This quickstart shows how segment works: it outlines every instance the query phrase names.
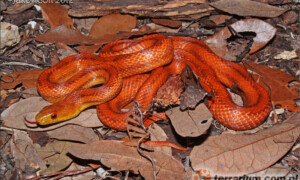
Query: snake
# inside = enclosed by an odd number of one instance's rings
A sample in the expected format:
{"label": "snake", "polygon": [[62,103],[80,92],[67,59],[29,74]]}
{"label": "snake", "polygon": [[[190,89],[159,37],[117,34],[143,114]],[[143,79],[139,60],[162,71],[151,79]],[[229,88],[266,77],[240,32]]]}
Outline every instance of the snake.
{"label": "snake", "polygon": [[[263,87],[256,83],[244,67],[236,63],[224,59],[218,56],[203,42],[194,38],[177,36],[170,37],[162,34],[154,34],[130,40],[120,40],[109,43],[102,48],[98,55],[92,54],[82,54],[66,57],[54,66],[44,71],[40,76],[37,82],[37,87],[39,92],[42,97],[53,104],[45,107],[36,115],[36,121],[41,125],[48,125],[71,119],[79,115],[83,110],[96,105],[98,117],[104,125],[117,130],[126,130],[126,119],[128,112],[121,111],[122,108],[132,101],[138,102],[141,107],[149,107],[157,91],[172,74],[180,74],[186,65],[189,65],[195,74],[199,77],[200,83],[203,89],[211,94],[207,105],[214,118],[227,127],[234,130],[246,130],[254,128],[260,125],[267,117],[271,110],[271,106],[269,94]],[[243,100],[243,105],[238,105],[233,101],[228,89],[229,88],[241,96]]]}

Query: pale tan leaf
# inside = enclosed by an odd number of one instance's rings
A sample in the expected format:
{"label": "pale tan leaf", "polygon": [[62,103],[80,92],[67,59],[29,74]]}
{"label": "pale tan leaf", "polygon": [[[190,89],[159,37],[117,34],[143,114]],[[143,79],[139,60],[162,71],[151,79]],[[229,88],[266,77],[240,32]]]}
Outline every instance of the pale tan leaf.
{"label": "pale tan leaf", "polygon": [[45,146],[43,147],[39,146],[41,145],[35,144],[35,148],[39,154],[46,162],[48,166],[48,168],[40,172],[41,176],[42,175],[53,172],[59,171],[67,167],[71,164],[72,160],[67,154],[68,152],[65,150],[70,146],[75,144],[79,144],[77,143],[65,141],[54,141],[49,143]]}
{"label": "pale tan leaf", "polygon": [[230,14],[235,14],[241,16],[245,16],[264,17],[275,17],[279,16],[284,13],[287,9],[284,9],[269,5],[264,3],[247,0],[221,0],[216,2],[210,3],[210,5],[218,9],[226,12]]}
{"label": "pale tan leaf", "polygon": [[67,124],[76,124],[85,127],[98,127],[103,125],[98,118],[95,109],[91,109],[84,111],[77,117],[71,120],[45,127],[39,127],[35,124],[25,124],[24,118],[31,123],[35,123],[35,115],[45,106],[51,104],[39,97],[32,97],[34,98],[29,98],[18,102],[12,105],[4,111],[2,112],[1,117],[3,120],[3,126],[9,127],[11,128],[28,130],[35,131],[45,131],[58,128]]}
{"label": "pale tan leaf", "polygon": [[[106,166],[110,167],[115,170],[122,171],[129,170],[135,173],[139,173],[147,179],[153,179],[153,170],[151,162],[143,157],[138,153],[136,148],[124,145],[125,143],[121,141],[107,140],[102,141],[98,141],[87,144],[75,145],[68,148],[68,152],[77,157],[82,159],[99,160]],[[179,161],[168,155],[162,152],[142,152],[150,156],[154,161],[156,166],[157,176],[158,179],[183,179],[184,170],[182,165]]]}
{"label": "pale tan leaf", "polygon": [[[154,123],[148,128],[148,130],[151,136],[150,137],[151,139],[149,140],[154,141],[167,141],[168,137],[164,131],[161,127]],[[169,155],[172,156],[172,151],[171,147],[163,146],[157,146],[159,147],[154,147],[154,151],[159,151],[164,152]]]}
{"label": "pale tan leaf", "polygon": [[88,128],[77,125],[75,125],[69,124],[53,130],[47,132],[51,139],[52,138],[60,140],[75,141],[79,142],[88,143],[99,140],[99,138],[95,133],[92,128]]}
{"label": "pale tan leaf", "polygon": [[45,164],[35,149],[32,141],[26,132],[21,131],[17,130],[14,130],[12,141],[10,141],[10,149],[15,163],[15,167],[24,171],[25,172],[27,167],[28,168],[30,167],[35,168],[39,168],[43,170],[47,168]]}
{"label": "pale tan leaf", "polygon": [[[212,174],[228,176],[233,175],[237,176],[257,172],[270,166],[276,162],[288,152],[299,136],[300,132],[300,127],[294,124],[284,123],[283,124],[274,126],[268,129],[262,130],[254,134],[249,135],[243,134],[223,134],[219,136],[211,136],[206,139],[204,143],[194,148],[191,153],[191,163],[194,170],[206,169]],[[299,120],[300,116],[300,112],[292,117]]]}
{"label": "pale tan leaf", "polygon": [[202,103],[197,106],[195,110],[191,110],[181,111],[179,106],[166,111],[166,115],[170,118],[172,124],[175,130],[180,136],[187,137],[197,137],[205,133],[210,126],[212,122],[212,115],[205,105]]}
{"label": "pale tan leaf", "polygon": [[279,164],[276,164],[264,170],[260,171],[256,173],[250,174],[248,176],[256,177],[260,177],[264,179],[267,179],[267,177],[284,177],[290,172],[292,168],[290,167],[286,167],[278,163]]}

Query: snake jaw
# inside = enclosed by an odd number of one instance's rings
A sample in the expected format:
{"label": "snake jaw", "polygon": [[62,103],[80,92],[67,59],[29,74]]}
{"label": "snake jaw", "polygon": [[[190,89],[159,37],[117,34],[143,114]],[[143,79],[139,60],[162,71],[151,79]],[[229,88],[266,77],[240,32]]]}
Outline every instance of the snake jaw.
{"label": "snake jaw", "polygon": [[80,110],[73,105],[60,102],[58,102],[51,105],[45,107],[35,116],[36,120],[39,125],[47,125],[60,122],[63,121],[65,121],[77,116],[80,112]]}

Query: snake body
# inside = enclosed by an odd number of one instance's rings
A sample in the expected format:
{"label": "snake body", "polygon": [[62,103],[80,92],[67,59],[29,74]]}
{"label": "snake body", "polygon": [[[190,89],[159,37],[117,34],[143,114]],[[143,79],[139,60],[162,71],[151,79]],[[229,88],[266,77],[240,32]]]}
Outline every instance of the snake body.
{"label": "snake body", "polygon": [[[103,47],[98,56],[89,54],[82,54],[68,57],[59,62],[57,65],[45,71],[40,77],[38,81],[38,89],[43,98],[55,103],[41,110],[36,117],[37,122],[42,125],[45,125],[69,119],[76,116],[83,110],[91,106],[96,105],[99,118],[106,125],[114,129],[123,130],[126,128],[126,112],[121,112],[121,108],[133,100],[138,101],[141,107],[148,107],[158,89],[167,79],[170,74],[179,74],[186,64],[190,65],[195,74],[199,76],[201,85],[205,90],[213,93],[208,106],[215,119],[224,125],[232,129],[239,130],[244,130],[254,128],[261,124],[268,115],[271,109],[269,96],[266,90],[253,81],[251,77],[245,69],[238,64],[222,59],[212,52],[205,43],[195,39],[186,37],[169,37],[159,34],[142,37],[132,40],[121,40],[110,43]],[[244,101],[244,106],[239,106],[234,103],[226,87],[238,90]],[[99,84],[104,84],[99,87],[92,87]]]}

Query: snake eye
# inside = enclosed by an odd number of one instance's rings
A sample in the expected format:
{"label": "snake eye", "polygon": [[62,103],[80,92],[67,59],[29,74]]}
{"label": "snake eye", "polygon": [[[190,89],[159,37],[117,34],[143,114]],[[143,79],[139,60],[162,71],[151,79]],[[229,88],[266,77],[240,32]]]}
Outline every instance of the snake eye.
{"label": "snake eye", "polygon": [[57,118],[57,115],[56,114],[52,114],[51,116],[51,120],[52,118],[53,120]]}

